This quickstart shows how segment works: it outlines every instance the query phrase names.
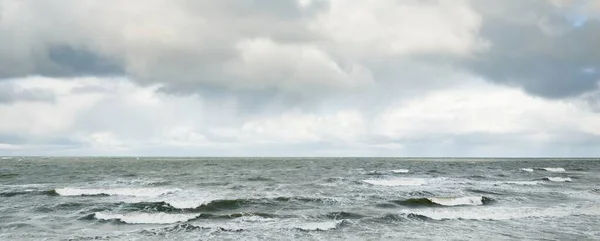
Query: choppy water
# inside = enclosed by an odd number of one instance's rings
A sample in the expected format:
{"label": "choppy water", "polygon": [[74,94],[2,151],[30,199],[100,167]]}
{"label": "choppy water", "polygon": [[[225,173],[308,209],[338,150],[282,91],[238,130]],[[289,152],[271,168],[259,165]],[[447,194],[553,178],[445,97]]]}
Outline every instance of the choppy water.
{"label": "choppy water", "polygon": [[335,240],[600,240],[600,160],[482,159],[418,159],[322,158],[314,159],[250,158],[2,158],[0,162],[0,240]]}

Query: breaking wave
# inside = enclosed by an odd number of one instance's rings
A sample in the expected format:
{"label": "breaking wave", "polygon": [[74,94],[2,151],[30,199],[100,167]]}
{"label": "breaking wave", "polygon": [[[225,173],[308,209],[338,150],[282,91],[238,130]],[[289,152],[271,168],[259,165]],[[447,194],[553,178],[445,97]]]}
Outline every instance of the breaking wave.
{"label": "breaking wave", "polygon": [[399,213],[408,216],[425,217],[434,220],[505,220],[529,218],[554,217],[565,217],[575,215],[583,215],[596,216],[600,215],[600,209],[577,209],[561,207],[556,207],[554,208],[541,209],[533,208],[472,208],[450,209],[441,209],[437,208],[429,209],[421,209],[403,210]]}
{"label": "breaking wave", "polygon": [[343,225],[343,220],[339,221],[335,221],[317,222],[312,222],[304,223],[296,225],[296,229],[304,231],[325,231],[334,229],[338,228],[342,223]]}
{"label": "breaking wave", "polygon": [[179,189],[170,189],[148,188],[124,188],[102,189],[91,189],[69,188],[61,188],[52,190],[61,196],[125,196],[148,197],[155,197],[179,191]]}
{"label": "breaking wave", "polygon": [[[208,212],[227,211],[254,206],[272,206],[287,203],[321,203],[334,202],[333,200],[316,198],[300,197],[278,197],[276,198],[241,199],[224,199],[214,200],[195,206],[181,206],[173,205],[171,201],[149,202],[120,203],[122,210],[129,211],[159,212],[170,213],[193,213]],[[257,215],[266,217],[270,215]]]}
{"label": "breaking wave", "polygon": [[467,196],[463,197],[449,197],[447,198],[443,197],[421,198],[417,198],[395,201],[391,201],[394,203],[405,206],[412,206],[416,207],[425,206],[471,206],[484,205],[493,202],[493,199],[483,196]]}
{"label": "breaking wave", "polygon": [[543,168],[541,169],[549,172],[565,172],[565,169],[563,168],[558,167],[556,168]]}
{"label": "breaking wave", "polygon": [[394,170],[391,170],[390,172],[398,174],[404,173],[408,173],[410,171],[407,169],[398,169]]}
{"label": "breaking wave", "polygon": [[506,184],[517,185],[521,185],[528,186],[537,185],[541,183],[538,181],[507,181],[505,182],[500,183],[502,184]]}
{"label": "breaking wave", "polygon": [[4,192],[0,193],[0,197],[11,197],[25,195],[39,195],[54,196],[58,196],[59,194],[54,191],[56,190],[40,191],[36,191],[32,190],[30,191],[18,191]]}
{"label": "breaking wave", "polygon": [[124,223],[131,224],[168,224],[184,222],[197,218],[201,216],[201,214],[179,214],[157,213],[146,213],[138,212],[123,214],[117,214],[97,212],[94,214],[94,218],[99,220],[112,221],[112,220]]}
{"label": "breaking wave", "polygon": [[531,168],[522,168],[519,170],[523,171],[528,172],[532,172],[535,171]]}
{"label": "breaking wave", "polygon": [[571,182],[572,180],[572,179],[568,177],[562,178],[564,177],[545,177],[547,178],[543,178],[543,180],[554,182]]}

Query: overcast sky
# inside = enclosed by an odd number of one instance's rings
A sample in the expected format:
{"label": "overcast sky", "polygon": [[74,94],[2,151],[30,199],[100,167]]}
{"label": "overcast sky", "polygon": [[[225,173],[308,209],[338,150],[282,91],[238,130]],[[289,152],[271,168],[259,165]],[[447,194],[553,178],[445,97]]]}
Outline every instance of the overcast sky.
{"label": "overcast sky", "polygon": [[373,0],[77,0],[0,0],[0,155],[157,155],[200,156],[600,156],[600,0]]}

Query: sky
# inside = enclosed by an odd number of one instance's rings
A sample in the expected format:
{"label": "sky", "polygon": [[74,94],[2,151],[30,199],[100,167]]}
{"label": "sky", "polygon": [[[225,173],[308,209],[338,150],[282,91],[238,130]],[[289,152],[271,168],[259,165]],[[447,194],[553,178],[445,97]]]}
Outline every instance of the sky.
{"label": "sky", "polygon": [[305,156],[496,157],[591,157],[600,155],[600,0],[269,0],[256,1],[222,0],[77,0],[0,0],[0,155],[102,156]]}

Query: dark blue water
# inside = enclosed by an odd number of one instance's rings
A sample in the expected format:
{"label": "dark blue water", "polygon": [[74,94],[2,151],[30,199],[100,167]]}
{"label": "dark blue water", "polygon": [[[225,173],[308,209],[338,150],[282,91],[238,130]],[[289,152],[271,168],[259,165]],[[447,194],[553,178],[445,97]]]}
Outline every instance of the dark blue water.
{"label": "dark blue water", "polygon": [[61,158],[14,158],[0,158],[0,240],[287,240],[525,240],[600,240],[600,160],[583,159],[439,159],[365,158]]}

